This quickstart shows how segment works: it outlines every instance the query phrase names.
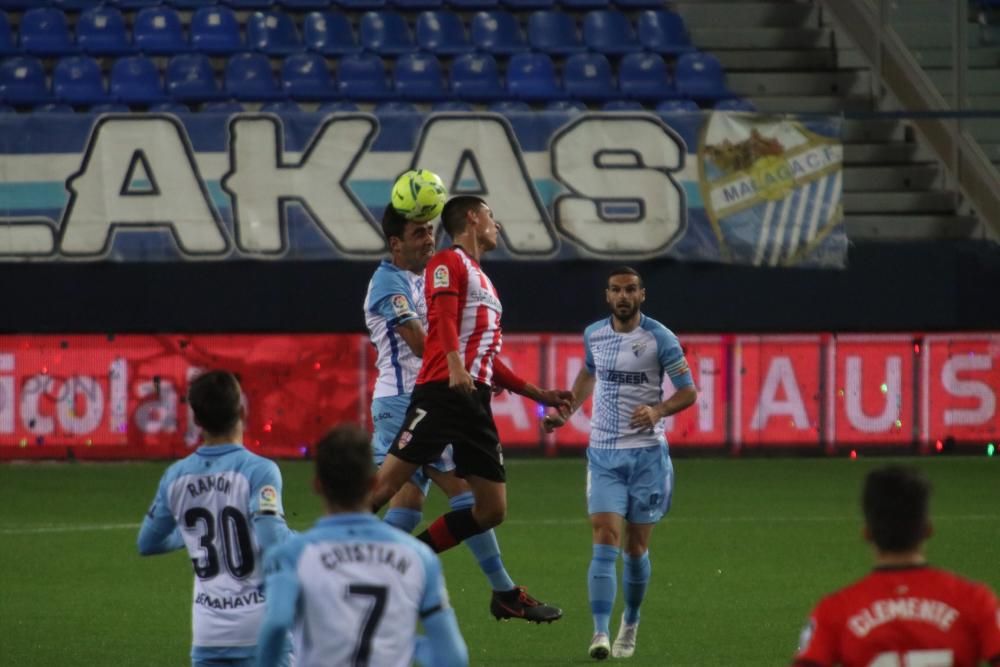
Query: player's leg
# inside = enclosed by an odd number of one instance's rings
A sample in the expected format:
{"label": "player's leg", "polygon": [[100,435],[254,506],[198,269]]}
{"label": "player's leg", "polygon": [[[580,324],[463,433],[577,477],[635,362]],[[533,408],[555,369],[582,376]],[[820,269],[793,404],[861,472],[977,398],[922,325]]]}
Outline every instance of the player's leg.
{"label": "player's leg", "polygon": [[592,531],[592,557],[588,573],[588,593],[594,625],[594,633],[589,650],[590,656],[596,659],[606,659],[610,654],[609,627],[610,617],[617,591],[617,581],[616,566],[628,501],[626,482],[620,463],[621,454],[615,450],[605,450],[588,448],[587,499]]}
{"label": "player's leg", "polygon": [[435,520],[426,530],[416,537],[429,545],[438,553],[449,549],[473,536],[490,529],[502,522],[506,513],[506,490],[504,482],[485,479],[471,475],[466,477],[474,497],[474,506],[451,511]]}
{"label": "player's leg", "polygon": [[[396,435],[401,430],[410,400],[409,393],[396,396],[374,398],[371,408],[374,430],[372,441],[373,452],[376,466],[381,467]],[[385,522],[409,534],[420,523],[426,488],[421,487],[422,476],[419,469],[389,501],[389,508],[383,517]]]}

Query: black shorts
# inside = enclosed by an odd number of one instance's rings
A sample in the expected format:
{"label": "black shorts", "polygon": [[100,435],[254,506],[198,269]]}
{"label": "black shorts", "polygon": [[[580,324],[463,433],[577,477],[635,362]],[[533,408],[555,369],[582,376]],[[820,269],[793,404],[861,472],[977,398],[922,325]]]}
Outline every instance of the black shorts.
{"label": "black shorts", "polygon": [[447,382],[431,382],[415,386],[402,426],[388,452],[405,461],[419,465],[425,465],[436,461],[447,446],[452,444],[456,473],[460,477],[475,476],[498,482],[505,482],[502,449],[490,405],[492,395],[489,386],[477,383],[475,392],[467,393],[450,389]]}

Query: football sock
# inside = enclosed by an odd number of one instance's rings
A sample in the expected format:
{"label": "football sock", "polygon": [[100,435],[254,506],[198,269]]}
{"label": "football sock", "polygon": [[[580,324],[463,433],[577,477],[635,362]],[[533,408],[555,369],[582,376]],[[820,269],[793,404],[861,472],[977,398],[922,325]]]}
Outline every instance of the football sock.
{"label": "football sock", "polygon": [[411,533],[421,520],[422,516],[422,511],[405,508],[390,508],[386,513],[384,517],[384,522],[397,528],[407,533]]}
{"label": "football sock", "polygon": [[609,621],[616,593],[617,579],[615,569],[619,551],[618,547],[608,545],[596,544],[593,547],[593,554],[588,573],[588,587],[590,604],[594,622],[595,633],[609,633]]}
{"label": "football sock", "polygon": [[484,532],[473,516],[471,508],[454,510],[438,518],[423,532],[417,538],[429,545],[437,554],[449,549],[472,536]]}
{"label": "football sock", "polygon": [[624,622],[631,625],[639,621],[640,614],[639,609],[646,591],[651,571],[651,565],[648,550],[640,556],[624,555],[624,564],[622,578],[623,595],[625,603]]}
{"label": "football sock", "polygon": [[[481,569],[488,579],[493,589],[499,591],[508,591],[514,588],[515,584],[505,569],[501,559],[499,546],[494,531],[491,529],[466,539],[465,543],[476,559]],[[474,498],[472,492],[465,492],[449,499],[449,504],[453,511],[470,508],[474,505]]]}

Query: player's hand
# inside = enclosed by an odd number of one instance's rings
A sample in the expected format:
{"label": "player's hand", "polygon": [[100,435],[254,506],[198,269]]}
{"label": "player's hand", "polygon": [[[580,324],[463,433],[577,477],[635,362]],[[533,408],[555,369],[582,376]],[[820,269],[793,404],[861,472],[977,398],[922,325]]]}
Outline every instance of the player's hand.
{"label": "player's hand", "polygon": [[652,429],[662,417],[657,407],[653,406],[644,405],[638,407],[632,414],[630,422],[630,427],[634,428],[647,429]]}
{"label": "player's hand", "polygon": [[550,407],[555,407],[562,414],[568,414],[571,409],[573,397],[573,392],[566,390],[561,390],[549,389],[540,391],[539,402]]}
{"label": "player's hand", "polygon": [[475,386],[472,377],[466,369],[462,368],[460,369],[449,369],[449,388],[461,393],[469,394],[475,392]]}
{"label": "player's hand", "polygon": [[563,426],[567,423],[567,418],[558,413],[549,413],[544,416],[541,423],[545,433],[551,433],[556,429]]}

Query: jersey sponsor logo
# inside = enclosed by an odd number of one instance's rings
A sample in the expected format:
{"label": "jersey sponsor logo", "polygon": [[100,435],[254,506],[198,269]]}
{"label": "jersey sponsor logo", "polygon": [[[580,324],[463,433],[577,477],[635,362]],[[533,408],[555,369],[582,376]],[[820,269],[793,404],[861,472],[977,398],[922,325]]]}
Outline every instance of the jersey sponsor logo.
{"label": "jersey sponsor logo", "polygon": [[233,609],[258,605],[265,603],[265,596],[263,592],[256,590],[246,594],[228,597],[215,597],[204,592],[200,593],[196,596],[194,604],[203,606],[207,608],[219,610]]}
{"label": "jersey sponsor logo", "polygon": [[399,293],[391,298],[391,303],[395,314],[399,317],[413,313],[406,298]]}
{"label": "jersey sponsor logo", "polygon": [[436,267],[433,273],[433,288],[446,288],[450,286],[450,276],[447,266],[441,265]]}
{"label": "jersey sponsor logo", "polygon": [[479,304],[497,312],[502,312],[502,306],[499,300],[492,294],[483,290],[474,290],[469,295],[469,301],[474,304]]}
{"label": "jersey sponsor logo", "polygon": [[262,487],[259,493],[259,508],[261,512],[270,511],[275,512],[279,512],[279,498],[277,490],[274,486],[268,485]]}
{"label": "jersey sponsor logo", "polygon": [[649,378],[645,372],[622,371],[616,370],[608,370],[602,372],[600,376],[603,381],[619,384],[623,384],[636,385],[649,383]]}
{"label": "jersey sponsor logo", "polygon": [[864,637],[879,626],[896,620],[925,622],[935,625],[943,632],[947,632],[959,616],[959,611],[941,601],[912,597],[876,600],[868,607],[849,618],[847,626],[856,637]]}

